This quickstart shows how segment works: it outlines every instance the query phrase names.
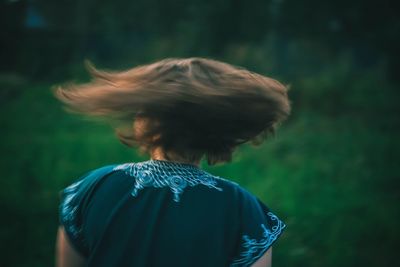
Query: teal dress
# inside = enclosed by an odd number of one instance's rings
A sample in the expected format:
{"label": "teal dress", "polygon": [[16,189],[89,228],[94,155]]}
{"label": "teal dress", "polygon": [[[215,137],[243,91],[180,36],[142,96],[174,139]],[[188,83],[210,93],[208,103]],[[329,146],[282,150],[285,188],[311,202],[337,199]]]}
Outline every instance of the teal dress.
{"label": "teal dress", "polygon": [[130,267],[193,267],[250,266],[266,252],[282,233],[286,225],[256,197],[236,183],[211,174],[194,165],[160,160],[149,160],[141,162],[109,165],[91,171],[85,174],[74,183],[63,190],[60,207],[60,223],[64,228],[72,246],[87,259],[87,266],[106,267],[115,266]]}

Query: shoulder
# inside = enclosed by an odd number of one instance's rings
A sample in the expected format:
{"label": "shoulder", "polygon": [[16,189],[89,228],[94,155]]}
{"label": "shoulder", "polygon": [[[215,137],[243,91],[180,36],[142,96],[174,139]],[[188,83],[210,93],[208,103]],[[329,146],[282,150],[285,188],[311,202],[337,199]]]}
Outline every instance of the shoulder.
{"label": "shoulder", "polygon": [[237,195],[238,207],[240,216],[239,223],[239,233],[237,246],[235,255],[232,259],[231,266],[250,266],[260,258],[273,244],[280,236],[286,227],[286,225],[262,200],[245,188],[237,184],[234,188]]}
{"label": "shoulder", "polygon": [[81,180],[94,180],[97,178],[99,178],[117,171],[118,169],[117,167],[121,165],[122,164],[111,164],[107,165],[104,165],[100,167],[87,171],[81,178]]}
{"label": "shoulder", "polygon": [[61,206],[64,207],[71,205],[72,201],[77,202],[77,200],[83,197],[85,192],[89,190],[91,186],[92,186],[102,178],[116,171],[115,167],[119,165],[115,164],[109,164],[111,165],[106,165],[87,171],[81,175],[76,179],[69,185],[62,190],[60,194],[61,200]]}
{"label": "shoulder", "polygon": [[102,166],[85,172],[81,175],[71,184],[64,189],[64,190],[71,191],[75,191],[79,188],[81,188],[90,184],[101,178],[118,170],[118,169],[115,168],[121,164],[111,164],[107,165]]}
{"label": "shoulder", "polygon": [[74,182],[63,189],[60,193],[59,218],[59,222],[64,228],[66,234],[75,249],[84,255],[87,253],[87,245],[84,236],[82,232],[82,228],[84,209],[88,202],[90,194],[98,183],[105,177],[118,170],[114,169],[119,164],[109,164],[111,165],[106,165],[87,171],[78,177]]}
{"label": "shoulder", "polygon": [[240,202],[245,201],[257,201],[257,197],[250,191],[245,187],[231,179],[230,178],[213,175],[214,178],[218,185],[224,189],[225,190],[232,193],[236,199],[237,198]]}
{"label": "shoulder", "polygon": [[244,186],[224,178],[218,178],[219,184],[225,190],[233,194],[233,204],[231,201],[230,205],[235,206],[239,216],[237,220],[238,225],[237,240],[234,256],[231,259],[231,266],[250,266],[263,256],[268,249],[272,247],[275,242],[281,235],[286,227],[286,225],[282,219],[273,211],[256,195]]}
{"label": "shoulder", "polygon": [[76,212],[79,205],[81,205],[84,200],[87,196],[89,191],[100,181],[105,177],[114,172],[117,171],[116,167],[119,164],[109,164],[87,171],[81,175],[73,182],[65,188],[61,190],[60,195],[60,201],[61,199],[60,208],[60,215],[62,216],[61,221],[66,218],[70,218],[72,213]]}

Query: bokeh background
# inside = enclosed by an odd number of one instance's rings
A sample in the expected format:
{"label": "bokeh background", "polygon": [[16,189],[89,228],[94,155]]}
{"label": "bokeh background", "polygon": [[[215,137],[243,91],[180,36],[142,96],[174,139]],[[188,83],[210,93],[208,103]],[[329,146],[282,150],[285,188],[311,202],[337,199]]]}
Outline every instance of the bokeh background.
{"label": "bokeh background", "polygon": [[101,69],[122,70],[167,57],[203,56],[229,62],[272,77],[292,86],[289,92],[293,107],[292,114],[272,138],[259,147],[244,146],[237,151],[232,163],[211,167],[201,164],[205,169],[238,182],[258,196],[289,226],[274,247],[273,266],[395,266],[398,261],[399,237],[399,201],[400,193],[398,168],[399,136],[399,102],[400,22],[395,1],[346,0],[123,0],[105,1],[83,0],[0,0],[0,11],[0,123],[1,178],[0,183],[0,266],[53,266],[59,191],[88,170],[107,164],[144,160],[148,158],[119,143],[109,125],[89,121],[67,113],[51,94],[51,87],[62,83],[89,81],[83,62],[88,59]]}

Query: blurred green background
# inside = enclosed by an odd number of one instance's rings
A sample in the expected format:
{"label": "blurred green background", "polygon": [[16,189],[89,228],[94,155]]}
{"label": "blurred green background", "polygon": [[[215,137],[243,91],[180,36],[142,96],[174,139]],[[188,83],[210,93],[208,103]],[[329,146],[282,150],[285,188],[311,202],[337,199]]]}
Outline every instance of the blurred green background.
{"label": "blurred green background", "polygon": [[87,121],[77,116],[65,113],[50,91],[51,86],[70,81],[82,82],[89,79],[83,65],[84,59],[89,59],[100,68],[121,70],[168,57],[202,56],[229,62],[275,78],[291,86],[289,93],[293,106],[292,114],[272,138],[259,147],[243,146],[236,153],[232,163],[213,167],[202,166],[211,172],[237,181],[258,196],[289,226],[274,247],[273,266],[394,266],[398,259],[400,186],[398,170],[399,134],[399,102],[400,22],[394,1],[345,0],[200,0],[129,0],[100,1],[86,0],[2,0],[0,6],[1,35],[0,50],[1,168],[0,201],[1,220],[0,266],[52,266],[54,261],[54,247],[57,225],[58,191],[89,170],[108,164],[148,159],[119,143],[109,125]]}

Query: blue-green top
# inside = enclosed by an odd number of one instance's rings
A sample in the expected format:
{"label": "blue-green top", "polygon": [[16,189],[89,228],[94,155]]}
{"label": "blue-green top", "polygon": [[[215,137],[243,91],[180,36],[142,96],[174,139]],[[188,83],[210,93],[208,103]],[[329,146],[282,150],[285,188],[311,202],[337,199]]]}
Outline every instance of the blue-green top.
{"label": "blue-green top", "polygon": [[88,259],[88,266],[159,267],[249,266],[262,256],[281,234],[286,225],[256,197],[236,183],[211,174],[194,165],[162,160],[150,160],[142,162],[108,165],[88,172],[71,185],[63,190],[60,208],[60,220],[73,246]]}

